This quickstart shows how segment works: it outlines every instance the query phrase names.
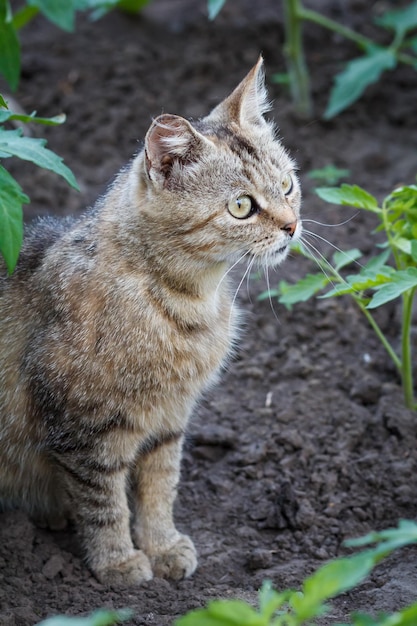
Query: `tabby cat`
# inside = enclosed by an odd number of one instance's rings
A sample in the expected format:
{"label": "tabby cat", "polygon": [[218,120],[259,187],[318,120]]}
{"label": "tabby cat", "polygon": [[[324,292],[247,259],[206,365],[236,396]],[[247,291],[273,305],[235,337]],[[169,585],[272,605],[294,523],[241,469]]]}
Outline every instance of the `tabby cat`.
{"label": "tabby cat", "polygon": [[[154,120],[146,135],[143,150],[121,171],[105,196],[79,219],[42,219],[29,229],[15,273],[0,281],[0,491],[3,502],[20,503],[38,522],[53,528],[63,528],[68,517],[74,523],[85,549],[87,562],[99,580],[108,584],[137,584],[155,576],[181,579],[196,570],[196,551],[190,538],[176,531],[173,515],[184,434],[190,414],[204,389],[214,382],[238,336],[238,313],[234,305],[227,269],[243,257],[274,267],[286,258],[291,240],[300,236],[300,191],[293,163],[277,138],[272,123],[263,118],[268,106],[261,59],[234,91],[206,117],[194,123],[175,115],[163,114]],[[133,492],[131,508],[127,498]]]}

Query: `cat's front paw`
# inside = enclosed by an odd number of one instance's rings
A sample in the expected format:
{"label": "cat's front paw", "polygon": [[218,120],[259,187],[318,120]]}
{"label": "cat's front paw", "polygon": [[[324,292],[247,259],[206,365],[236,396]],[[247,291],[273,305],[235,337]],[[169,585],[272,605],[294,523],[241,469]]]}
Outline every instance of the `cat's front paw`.
{"label": "cat's front paw", "polygon": [[181,535],[174,545],[165,551],[159,554],[155,554],[150,557],[154,575],[161,578],[169,578],[175,580],[180,580],[189,576],[194,572],[197,566],[197,557],[196,550],[193,543],[189,537],[185,535]]}
{"label": "cat's front paw", "polygon": [[153,578],[152,568],[148,558],[141,550],[135,550],[133,556],[127,560],[117,564],[113,564],[104,568],[94,569],[96,576],[100,582],[106,585],[110,585],[116,587],[123,587],[127,586],[138,585]]}

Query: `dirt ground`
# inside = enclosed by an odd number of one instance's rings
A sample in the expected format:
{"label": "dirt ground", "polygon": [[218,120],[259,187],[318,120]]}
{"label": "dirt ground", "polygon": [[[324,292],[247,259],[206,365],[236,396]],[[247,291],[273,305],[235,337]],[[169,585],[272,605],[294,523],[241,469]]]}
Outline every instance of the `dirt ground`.
{"label": "dirt ground", "polygon": [[[298,586],[304,577],[330,558],[347,553],[342,540],[396,524],[400,518],[417,518],[417,416],[404,409],[397,374],[366,322],[349,299],[309,301],[288,311],[280,304],[256,300],[265,287],[265,279],[253,277],[240,289],[240,300],[247,315],[239,353],[215,390],[204,398],[193,421],[185,451],[176,517],[179,527],[191,535],[199,551],[199,568],[191,579],[178,583],[155,579],[138,589],[112,590],[100,585],[85,567],[74,533],[39,530],[18,510],[0,514],[0,626],[30,626],[56,613],[79,615],[98,607],[132,607],[135,615],[128,625],[171,625],[176,617],[212,598],[242,597],[254,601],[261,582],[268,577],[278,589]],[[67,124],[56,129],[34,128],[32,132],[48,138],[49,146],[61,155],[77,177],[82,193],[78,194],[52,174],[16,161],[11,169],[32,200],[25,216],[77,213],[92,202],[139,146],[152,117],[164,111],[195,118],[203,115],[230,92],[263,52],[268,76],[285,68],[282,56],[282,19],[275,1],[231,0],[215,23],[207,22],[204,0],[156,0],[137,20],[115,12],[95,24],[80,18],[75,35],[65,34],[39,18],[22,32],[23,52],[22,80],[16,98],[28,113],[36,108],[41,116],[67,113]],[[333,74],[356,52],[352,46],[312,25],[304,29],[317,115],[310,121],[298,119],[285,88],[270,83],[274,115],[284,141],[299,164],[304,194],[303,218],[330,224],[347,223],[330,228],[305,221],[305,226],[343,248],[359,247],[369,255],[375,242],[373,216],[326,205],[314,194],[307,172],[331,163],[351,171],[348,181],[361,185],[380,198],[397,184],[414,182],[417,171],[417,74],[404,66],[367,90],[364,99],[330,122],[321,120]],[[417,549],[410,548],[386,560],[356,592],[339,598],[323,625],[347,620],[351,611],[393,611],[417,599]],[[370,33],[370,17],[387,4],[356,0],[333,2],[310,2],[311,6]],[[309,269],[304,260],[294,257],[270,277],[272,284],[302,276]],[[394,342],[398,340],[399,308],[392,304],[377,312],[380,324]],[[327,254],[327,245],[316,243]]]}

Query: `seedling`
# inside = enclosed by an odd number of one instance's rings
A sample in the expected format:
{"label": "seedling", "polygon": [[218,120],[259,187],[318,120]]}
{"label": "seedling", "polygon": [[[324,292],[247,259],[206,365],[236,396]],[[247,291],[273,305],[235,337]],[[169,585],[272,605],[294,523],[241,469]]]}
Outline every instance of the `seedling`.
{"label": "seedling", "polygon": [[[413,300],[417,289],[417,185],[400,187],[388,195],[379,207],[376,198],[358,186],[344,184],[337,188],[320,188],[316,190],[319,196],[326,201],[335,204],[352,206],[376,214],[379,223],[375,231],[384,233],[385,239],[382,244],[376,244],[380,251],[362,266],[358,261],[363,255],[358,249],[334,253],[331,262],[317,255],[316,248],[305,238],[315,234],[307,231],[303,243],[296,248],[302,255],[318,264],[322,271],[307,275],[295,284],[290,285],[283,280],[276,289],[261,295],[263,297],[277,296],[279,301],[289,307],[298,302],[305,301],[330,286],[329,290],[319,297],[327,298],[350,295],[364,314],[392,360],[401,378],[405,403],[408,408],[417,409],[414,393],[411,343],[410,339]],[[397,298],[401,298],[402,308],[401,341],[401,350],[398,354],[379,326],[371,311]],[[358,271],[343,276],[341,271],[351,267],[354,262]]]}
{"label": "seedling", "polygon": [[350,176],[350,170],[346,169],[339,168],[332,164],[329,164],[319,169],[314,169],[307,173],[307,177],[315,181],[316,183],[328,185],[335,185],[339,183],[341,179],[346,178]]}
{"label": "seedling", "polygon": [[[64,115],[48,118],[36,117],[36,111],[30,115],[16,114],[7,109],[7,104],[0,94],[0,160],[14,156],[30,161],[43,168],[53,171],[62,177],[73,187],[79,189],[72,173],[59,156],[45,147],[46,140],[34,138],[24,136],[22,129],[6,129],[3,125],[7,122],[17,121],[21,123],[33,122],[46,125],[54,125],[61,124],[66,120]],[[29,202],[29,198],[8,171],[0,163],[0,250],[10,274],[13,270],[17,261],[23,237],[23,217],[22,208],[24,204]]]}
{"label": "seedling", "polygon": [[[299,626],[318,623],[314,620],[328,612],[327,601],[359,585],[382,559],[396,549],[406,545],[417,543],[417,526],[414,522],[402,521],[397,528],[379,532],[374,532],[358,540],[350,542],[351,546],[360,547],[374,543],[376,546],[350,556],[336,559],[327,563],[310,576],[304,580],[301,592],[290,590],[278,592],[273,589],[270,582],[265,582],[259,593],[259,605],[256,609],[243,600],[217,600],[209,602],[207,607],[192,611],[175,622],[175,626]],[[356,626],[409,626],[416,623],[417,615],[417,603],[390,615],[383,615],[376,620],[366,615],[353,615],[351,625]]]}
{"label": "seedling", "polygon": [[[375,21],[378,26],[393,33],[392,41],[388,45],[384,46],[346,26],[339,23],[314,10],[305,8],[301,0],[283,0],[285,35],[284,51],[287,63],[287,69],[293,100],[297,110],[301,116],[311,117],[313,109],[310,90],[310,78],[303,47],[302,28],[304,22],[311,22],[355,43],[361,51],[362,55],[347,64],[344,70],[337,75],[324,116],[327,120],[336,115],[356,101],[370,84],[378,81],[383,72],[394,69],[401,63],[417,69],[417,36],[409,36],[417,27],[417,0],[402,8],[388,11]],[[224,5],[226,0],[207,0],[209,16],[213,20]]]}

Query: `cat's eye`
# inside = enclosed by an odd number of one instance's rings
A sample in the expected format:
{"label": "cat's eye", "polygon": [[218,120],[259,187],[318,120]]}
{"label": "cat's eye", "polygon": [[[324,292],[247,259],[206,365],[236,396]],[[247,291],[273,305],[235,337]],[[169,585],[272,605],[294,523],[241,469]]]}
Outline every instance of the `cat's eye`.
{"label": "cat's eye", "polygon": [[245,219],[251,216],[255,212],[257,208],[255,202],[250,196],[242,195],[237,198],[230,201],[228,205],[228,210],[230,214],[234,217],[238,219]]}
{"label": "cat's eye", "polygon": [[288,173],[287,173],[282,176],[281,183],[282,190],[284,194],[286,196],[290,194],[293,188],[293,181],[292,176]]}

